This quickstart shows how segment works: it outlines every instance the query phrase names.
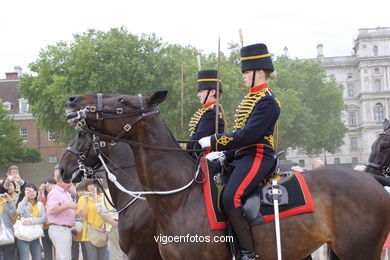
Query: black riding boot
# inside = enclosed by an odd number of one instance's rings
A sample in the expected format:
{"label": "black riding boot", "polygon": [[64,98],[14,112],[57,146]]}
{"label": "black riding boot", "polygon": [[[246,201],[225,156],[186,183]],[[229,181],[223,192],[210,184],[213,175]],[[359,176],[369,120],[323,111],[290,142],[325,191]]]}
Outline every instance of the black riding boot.
{"label": "black riding boot", "polygon": [[254,244],[251,228],[246,218],[242,206],[235,208],[228,213],[228,217],[231,224],[238,239],[238,243],[240,247],[240,260],[252,260],[256,259]]}

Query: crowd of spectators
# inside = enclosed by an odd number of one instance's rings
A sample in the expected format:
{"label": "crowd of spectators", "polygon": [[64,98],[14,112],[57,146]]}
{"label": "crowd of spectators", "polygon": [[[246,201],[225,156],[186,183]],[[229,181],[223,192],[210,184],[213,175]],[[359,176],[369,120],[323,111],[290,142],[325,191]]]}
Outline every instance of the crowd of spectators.
{"label": "crowd of spectators", "polygon": [[[52,176],[40,184],[39,188],[21,177],[17,166],[10,166],[4,179],[0,179],[0,223],[2,227],[0,231],[0,260],[11,260],[15,259],[24,260],[36,260],[47,259],[66,260],[87,259],[110,260],[110,254],[121,257],[118,259],[126,259],[118,244],[117,215],[112,216],[111,211],[107,210],[103,202],[103,195],[96,180],[86,180],[76,185],[63,182],[59,173],[55,168]],[[98,244],[91,242],[96,234],[92,230],[99,230],[100,234],[107,234],[107,241],[103,241]],[[40,232],[32,232],[31,236],[21,236],[18,231],[18,224],[26,230],[31,228]],[[12,239],[3,239],[5,233],[11,234]],[[116,238],[111,241],[109,241],[110,236]]]}

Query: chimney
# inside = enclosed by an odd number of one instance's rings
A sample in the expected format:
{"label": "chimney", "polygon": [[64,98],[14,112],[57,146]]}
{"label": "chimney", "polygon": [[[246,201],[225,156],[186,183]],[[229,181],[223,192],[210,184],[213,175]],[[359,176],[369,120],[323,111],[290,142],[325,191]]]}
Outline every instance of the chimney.
{"label": "chimney", "polygon": [[6,80],[18,80],[18,72],[9,72],[5,73],[6,75]]}
{"label": "chimney", "polygon": [[318,44],[317,47],[317,58],[321,58],[324,57],[323,50],[323,46],[322,44]]}
{"label": "chimney", "polygon": [[284,52],[284,56],[288,56],[286,57],[290,56],[288,54],[288,49],[286,45],[283,50]]}

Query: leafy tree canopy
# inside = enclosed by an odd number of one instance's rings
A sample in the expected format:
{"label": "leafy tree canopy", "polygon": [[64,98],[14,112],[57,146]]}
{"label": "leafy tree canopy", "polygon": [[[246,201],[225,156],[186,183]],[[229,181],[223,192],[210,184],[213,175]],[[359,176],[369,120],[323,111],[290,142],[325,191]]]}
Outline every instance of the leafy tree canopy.
{"label": "leafy tree canopy", "polygon": [[[197,86],[197,55],[201,57],[202,69],[217,69],[217,53],[206,54],[191,46],[183,46],[165,43],[154,35],[135,36],[122,27],[105,32],[93,30],[74,35],[74,39],[71,43],[60,42],[55,45],[48,46],[41,51],[37,60],[29,65],[33,74],[24,74],[21,79],[21,89],[23,96],[29,100],[33,113],[38,119],[39,126],[56,133],[59,141],[68,142],[74,134],[73,130],[66,122],[64,116],[64,104],[69,95],[84,93],[103,93],[138,94],[149,95],[158,90],[169,90],[169,97],[161,106],[162,115],[168,126],[179,139],[188,137],[188,123],[193,113],[201,106],[196,96]],[[282,103],[282,114],[280,122],[280,144],[284,147],[305,146],[308,152],[312,154],[318,153],[323,148],[331,152],[341,145],[345,129],[339,118],[343,109],[342,88],[333,81],[325,81],[325,73],[316,62],[292,60],[282,56],[275,59],[275,66],[278,72],[278,79],[271,83]],[[240,67],[239,44],[229,43],[230,55],[220,54],[220,72],[224,94],[220,97],[229,120],[229,130],[233,130],[234,115],[237,106],[248,90],[244,87]],[[181,116],[180,104],[182,83],[184,87],[184,103],[183,124],[178,120]]]}

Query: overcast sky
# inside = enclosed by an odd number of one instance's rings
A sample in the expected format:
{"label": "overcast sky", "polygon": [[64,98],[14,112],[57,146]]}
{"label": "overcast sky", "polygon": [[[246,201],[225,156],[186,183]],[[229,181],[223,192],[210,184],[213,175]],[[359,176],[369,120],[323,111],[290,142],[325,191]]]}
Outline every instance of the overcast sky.
{"label": "overcast sky", "polygon": [[0,79],[5,78],[5,72],[13,71],[15,65],[21,66],[24,72],[28,72],[28,64],[36,60],[40,49],[60,41],[72,41],[74,33],[81,33],[89,29],[107,30],[116,27],[125,26],[132,34],[155,33],[166,42],[194,46],[208,53],[217,51],[218,36],[221,37],[221,49],[226,51],[227,43],[231,41],[239,42],[238,29],[242,28],[244,35],[244,45],[262,42],[267,44],[270,51],[277,55],[283,54],[283,47],[288,46],[290,57],[307,58],[316,57],[316,47],[318,43],[323,43],[325,56],[343,56],[351,54],[354,38],[358,33],[358,28],[390,27],[390,0],[357,1],[337,0],[320,1],[312,0],[292,1],[272,0],[268,1],[254,0],[228,1],[201,0],[195,1],[191,0],[105,0],[69,0],[65,1],[49,0],[2,0],[0,4]]}

